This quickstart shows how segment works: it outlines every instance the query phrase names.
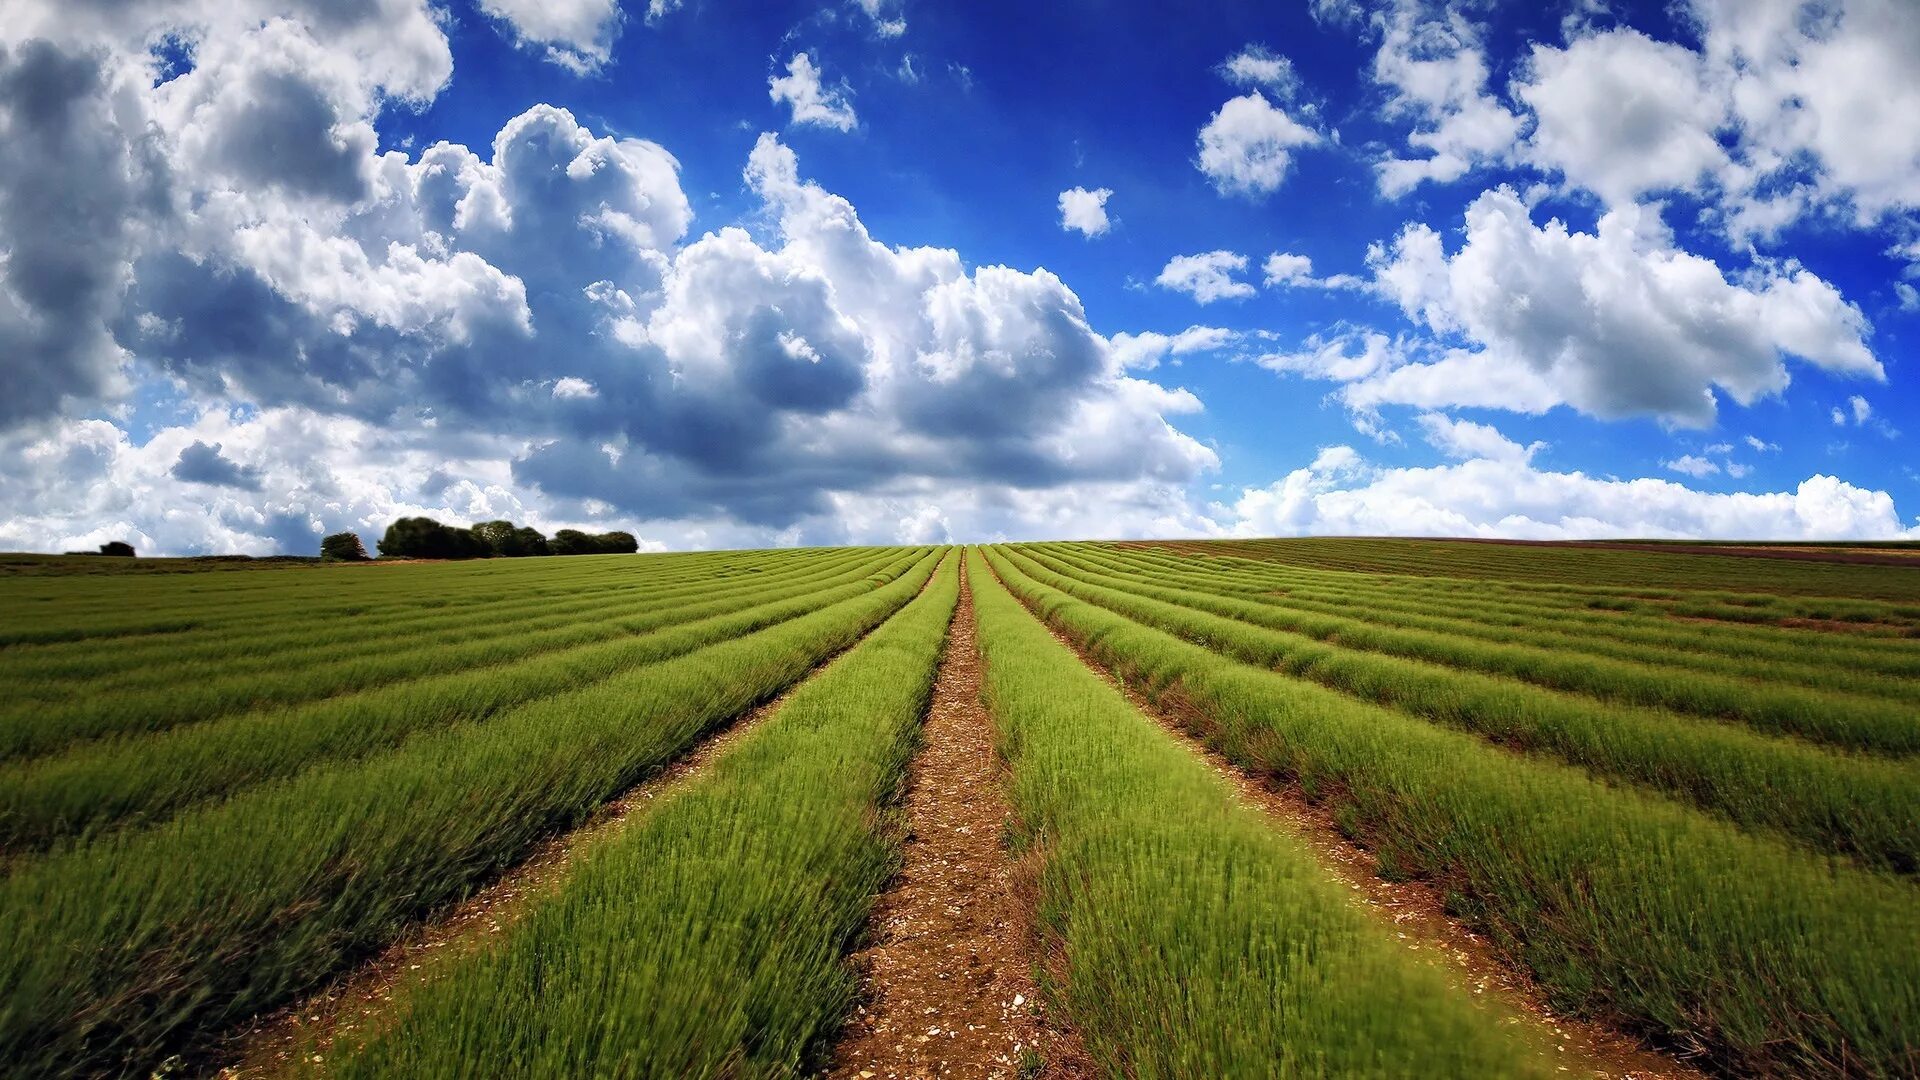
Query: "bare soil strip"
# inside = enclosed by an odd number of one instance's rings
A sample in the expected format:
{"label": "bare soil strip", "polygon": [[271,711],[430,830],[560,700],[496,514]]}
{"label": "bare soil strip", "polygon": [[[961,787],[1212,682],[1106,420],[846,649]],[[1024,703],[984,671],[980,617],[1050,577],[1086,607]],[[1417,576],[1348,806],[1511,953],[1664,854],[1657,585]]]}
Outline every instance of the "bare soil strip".
{"label": "bare soil strip", "polygon": [[1253,777],[1205,743],[1208,719],[1197,710],[1161,710],[1115,676],[1070,639],[1048,625],[1053,636],[1128,698],[1135,708],[1172,735],[1231,785],[1239,798],[1306,843],[1332,877],[1348,888],[1355,903],[1384,924],[1402,945],[1444,971],[1456,985],[1511,1009],[1522,1021],[1535,1027],[1544,1044],[1555,1048],[1557,1066],[1570,1074],[1624,1080],[1705,1080],[1705,1074],[1680,1059],[1648,1049],[1631,1035],[1604,1023],[1567,1017],[1556,1012],[1527,972],[1503,960],[1488,939],[1446,912],[1442,893],[1427,882],[1382,880],[1375,855],[1340,832],[1331,812],[1310,802],[1297,784]]}
{"label": "bare soil strip", "polygon": [[442,974],[452,962],[497,940],[538,902],[559,890],[576,859],[676,792],[776,711],[797,688],[823,671],[848,650],[841,650],[774,698],[713,731],[687,753],[598,808],[584,825],[544,840],[521,862],[472,896],[416,928],[369,961],[305,1001],[264,1016],[231,1037],[216,1059],[231,1063],[214,1075],[224,1080],[286,1075],[294,1064],[322,1064],[335,1045],[361,1045],[402,1015],[405,996]]}
{"label": "bare soil strip", "polygon": [[903,866],[872,914],[870,944],[852,959],[863,975],[862,1001],[842,1033],[829,1074],[830,1078],[1013,1077],[1082,1077],[1094,1075],[1075,1039],[1040,1002],[1033,972],[1042,960],[1021,872],[1001,843],[1012,814],[1001,790],[1002,772],[989,715],[980,700],[981,676],[971,591],[963,575],[961,594],[935,682],[920,751],[911,764],[903,801],[906,829]]}

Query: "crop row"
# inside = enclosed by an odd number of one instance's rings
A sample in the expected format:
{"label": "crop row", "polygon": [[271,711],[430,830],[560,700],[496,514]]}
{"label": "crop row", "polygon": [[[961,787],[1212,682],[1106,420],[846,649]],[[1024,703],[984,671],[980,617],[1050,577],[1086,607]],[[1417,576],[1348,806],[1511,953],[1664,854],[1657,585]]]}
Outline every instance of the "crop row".
{"label": "crop row", "polygon": [[[605,642],[615,652],[621,639],[682,621],[725,612],[762,600],[801,595],[815,588],[815,575],[800,575],[788,581],[769,581],[770,588],[715,592],[634,613],[626,603],[545,629],[438,647],[411,648],[401,644],[383,654],[332,663],[319,663],[291,672],[272,672],[209,677],[178,686],[165,683],[121,693],[108,693],[51,706],[16,708],[0,726],[0,761],[39,756],[73,744],[105,736],[124,737],[166,730],[230,715],[270,710],[439,675],[458,675],[508,664],[523,659]],[[845,570],[825,580],[836,583],[858,579],[869,572],[896,573],[916,557],[908,552]]]}
{"label": "crop row", "polygon": [[[0,645],[47,647],[84,641],[136,640],[148,635],[190,637],[234,630],[247,622],[286,614],[289,608],[320,618],[377,615],[409,608],[445,607],[564,587],[568,580],[585,580],[595,567],[576,564],[516,579],[482,580],[451,565],[429,565],[397,575],[381,564],[330,567],[298,571],[261,571],[257,587],[213,592],[194,575],[108,579],[119,588],[88,602],[60,578],[61,591],[48,590],[38,581],[39,592],[12,596],[18,608],[35,616],[0,633]],[[626,557],[618,574],[657,574],[665,568]],[[21,581],[0,581],[0,591],[17,595]]]}
{"label": "crop row", "polygon": [[1148,574],[1163,583],[1229,594],[1282,597],[1286,605],[1332,614],[1363,612],[1368,619],[1397,626],[1459,633],[1494,641],[1529,643],[1613,658],[1892,696],[1904,696],[1912,678],[1920,675],[1920,651],[1904,640],[1868,639],[1809,631],[1677,623],[1670,620],[1545,606],[1487,588],[1443,592],[1348,576],[1336,579],[1277,566],[1258,571],[1223,565],[1202,572],[1173,560],[1093,545],[1059,545],[1059,549],[1118,570]]}
{"label": "crop row", "polygon": [[[360,694],[329,698],[297,708],[246,713],[136,739],[77,746],[68,754],[0,767],[0,852],[33,851],[128,819],[150,824],[194,804],[301,771],[320,762],[360,758],[394,746],[420,732],[480,721],[516,704],[582,687],[769,626],[871,590],[861,568],[838,578],[754,597],[728,599],[651,617],[648,631],[488,668],[460,670]],[[907,570],[925,554],[891,566],[888,578]]]}
{"label": "crop row", "polygon": [[1520,749],[1540,750],[1593,771],[1667,792],[1740,823],[1777,829],[1824,851],[1855,855],[1865,862],[1908,873],[1920,868],[1920,822],[1913,813],[1913,793],[1920,788],[1920,766],[1847,755],[1672,714],[1614,706],[1435,664],[1353,652],[1239,619],[1238,603],[1071,573],[1072,567],[1027,550],[1013,557],[1034,580],[1246,663],[1296,676]]}
{"label": "crop row", "polygon": [[0,883],[0,939],[17,943],[0,960],[0,1060],[12,1075],[45,1077],[146,1070],[178,1048],[301,992],[390,938],[408,921],[447,902],[516,859],[541,835],[578,822],[598,804],[674,758],[715,725],[771,697],[887,618],[922,588],[939,560],[929,555],[908,576],[793,620],[680,657],[527,703],[485,721],[421,734],[386,755],[318,767],[179,816],[155,829],[120,832],[24,866]]}
{"label": "crop row", "polygon": [[824,671],[796,688],[769,717],[680,791],[583,857],[555,895],[534,907],[501,944],[464,959],[412,996],[401,1021],[327,1068],[335,1076],[580,1076],[689,1077],[802,1075],[850,1006],[856,984],[842,956],[865,925],[871,903],[896,864],[897,834],[881,824],[880,806],[896,791],[913,748],[957,594],[956,559],[952,558],[924,594]]}
{"label": "crop row", "polygon": [[1862,602],[1869,598],[1911,606],[1920,596],[1920,588],[1904,577],[1884,574],[1883,567],[1819,561],[1788,561],[1709,553],[1655,552],[1587,545],[1571,546],[1493,544],[1453,540],[1309,539],[1247,541],[1236,545],[1236,554],[1331,569],[1540,582],[1558,585],[1614,584],[1628,580],[1644,586],[1812,597],[1817,603],[1840,598]]}
{"label": "crop row", "polygon": [[1010,794],[1021,822],[1020,842],[1039,848],[1040,923],[1060,966],[1053,986],[1102,1071],[1115,1076],[1396,1075],[1477,1077],[1547,1075],[1536,1051],[1495,1009],[1482,1009],[1437,971],[1391,942],[1386,925],[1363,914],[1319,868],[1312,853],[1244,804],[1203,763],[1141,717],[1120,694],[1053,639],[995,580],[975,553],[972,574],[989,701],[1010,770]]}
{"label": "crop row", "polygon": [[1076,574],[1106,586],[1120,585],[1147,596],[1199,606],[1266,627],[1362,650],[1508,677],[1550,689],[1574,692],[1605,701],[1664,708],[1710,719],[1730,719],[1764,732],[1794,735],[1846,748],[1903,754],[1920,749],[1920,724],[1909,702],[1775,685],[1700,672],[1682,672],[1590,656],[1574,657],[1532,646],[1481,641],[1450,634],[1398,629],[1354,618],[1289,609],[1277,598],[1234,599],[1161,588],[1136,575],[1125,578],[1083,571]]}
{"label": "crop row", "polygon": [[[1434,542],[1430,561],[1402,561],[1393,541],[1367,540],[1343,542],[1354,557],[1350,566],[1298,558],[1303,547],[1325,542],[1288,540],[1182,546],[1189,556],[1210,560],[1226,558],[1270,566],[1289,566],[1318,572],[1443,588],[1498,589],[1546,598],[1652,612],[1715,614],[1734,619],[1764,621],[1794,617],[1841,618],[1887,622],[1890,633],[1920,617],[1912,585],[1901,585],[1889,595],[1875,585],[1889,578],[1882,567],[1806,562],[1785,563],[1742,558],[1651,555],[1644,557],[1681,563],[1656,574],[1631,561],[1609,563],[1578,550],[1571,555],[1581,571],[1573,575],[1546,568],[1565,564],[1570,553],[1542,547],[1518,548],[1503,561],[1485,562],[1471,556],[1484,545],[1452,541]],[[1166,545],[1124,545],[1135,550],[1170,550]],[[1699,572],[1717,564],[1726,572],[1706,577]]]}
{"label": "crop row", "polygon": [[[875,555],[880,552],[855,550],[822,555],[802,554],[766,565],[767,574],[724,579],[679,574],[582,576],[552,590],[530,590],[482,597],[458,594],[437,596],[438,603],[415,602],[378,612],[360,610],[348,615],[319,616],[290,597],[283,600],[277,614],[252,617],[217,630],[114,640],[109,647],[92,640],[0,649],[0,670],[13,684],[38,688],[42,693],[64,685],[85,691],[114,680],[153,678],[157,667],[192,669],[203,664],[228,672],[280,667],[362,652],[396,637],[409,639],[482,627],[504,627],[547,613],[557,606],[621,599],[655,602],[682,598],[716,589],[749,588],[764,578]],[[375,571],[343,569],[329,572],[344,576]]]}
{"label": "crop row", "polygon": [[1565,1005],[1615,1016],[1656,1039],[1707,1046],[1732,1070],[1787,1075],[1851,1073],[1893,1075],[1913,1072],[1920,1007],[1920,927],[1911,883],[1827,863],[1778,840],[1747,833],[1668,801],[1594,781],[1577,769],[1501,751],[1484,742],[1280,673],[1251,667],[1065,594],[1031,577],[1015,557],[988,552],[1003,580],[1044,618],[1162,706],[1198,720],[1225,754],[1256,772],[1297,781],[1311,797],[1327,800],[1379,857],[1383,872],[1432,878]]}

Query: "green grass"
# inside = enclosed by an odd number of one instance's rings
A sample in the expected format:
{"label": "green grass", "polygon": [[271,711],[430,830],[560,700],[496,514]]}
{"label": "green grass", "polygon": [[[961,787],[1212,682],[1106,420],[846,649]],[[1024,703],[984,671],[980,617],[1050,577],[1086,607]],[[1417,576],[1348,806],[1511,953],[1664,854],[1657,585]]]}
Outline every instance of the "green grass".
{"label": "green grass", "polygon": [[1322,614],[1353,615],[1388,625],[1463,634],[1500,642],[1528,644],[1683,669],[1695,668],[1743,677],[1904,698],[1920,670],[1920,653],[1896,642],[1850,641],[1835,634],[1759,627],[1749,629],[1676,623],[1669,619],[1571,610],[1532,603],[1482,583],[1470,590],[1412,589],[1402,582],[1383,583],[1363,575],[1329,575],[1270,567],[1256,573],[1225,565],[1202,572],[1168,559],[1093,545],[1059,545],[1047,550],[1113,573],[1143,575],[1162,585],[1229,595]]}
{"label": "green grass", "polygon": [[661,576],[634,580],[617,575],[593,576],[500,597],[428,607],[417,605],[379,613],[362,611],[347,617],[255,620],[221,636],[188,643],[168,634],[110,643],[86,641],[14,648],[0,653],[0,672],[23,694],[44,701],[182,683],[197,677],[308,670],[316,665],[474,640],[556,626],[589,624],[602,613],[627,613],[691,601],[709,600],[842,570],[851,565],[901,553],[868,550],[789,560],[748,578]]}
{"label": "green grass", "polygon": [[797,1075],[818,1062],[822,1040],[839,1026],[857,985],[842,957],[866,923],[872,900],[896,865],[897,835],[880,813],[906,771],[957,595],[957,559],[952,557],[925,593],[822,673],[801,686],[753,732],[675,795],[584,856],[555,897],[540,902],[500,945],[459,963],[414,995],[403,1020],[365,1047],[329,1062],[328,1076],[496,1076],[750,1077]]}
{"label": "green grass", "polygon": [[[264,710],[105,744],[84,744],[65,755],[0,767],[0,852],[35,851],[125,820],[149,825],[194,804],[301,771],[323,761],[359,758],[393,747],[424,731],[481,721],[515,705],[552,694],[585,688],[617,675],[758,630],[871,591],[866,575],[882,564],[877,559],[828,580],[766,591],[764,595],[658,610],[648,617],[582,625],[587,641],[619,633],[617,640],[548,653],[529,660],[428,677],[450,665],[438,663],[413,680],[366,693],[329,698],[292,709]],[[888,559],[883,573],[896,577],[925,556]]]}
{"label": "green grass", "polygon": [[1127,587],[1162,600],[1178,594],[1184,602],[1231,610],[1234,618],[1336,644],[1342,648],[1381,653],[1513,678],[1547,688],[1575,692],[1610,702],[1663,708],[1712,719],[1733,720],[1763,732],[1789,734],[1845,748],[1902,754],[1920,751],[1920,717],[1910,703],[1785,685],[1770,685],[1707,672],[1683,671],[1591,656],[1573,656],[1533,646],[1474,640],[1451,634],[1391,628],[1356,618],[1289,610],[1275,602],[1217,599],[1163,588],[1141,581],[1130,581]]}
{"label": "green grass", "polygon": [[[620,601],[618,613],[597,609],[577,612],[562,625],[494,636],[475,642],[409,648],[407,636],[389,643],[387,652],[343,662],[223,675],[212,671],[197,679],[191,666],[178,674],[185,684],[165,681],[124,690],[104,683],[97,692],[54,706],[29,702],[6,710],[0,724],[0,761],[39,756],[85,740],[169,730],[239,713],[265,711],[433,676],[447,676],[455,686],[470,683],[467,673],[497,667],[489,676],[496,685],[510,680],[514,662],[605,642],[597,655],[618,656],[628,650],[627,638],[681,622],[706,618],[758,602],[805,594],[816,580],[809,576],[791,584],[777,579],[762,587],[729,592],[710,588],[706,597],[650,606],[641,599]],[[895,573],[913,557],[896,553],[835,576],[839,580],[858,580],[868,572]]]}
{"label": "green grass", "polygon": [[541,698],[478,724],[429,733],[371,760],[320,767],[180,816],[155,829],[112,834],[84,847],[32,862],[0,883],[0,940],[31,944],[0,955],[0,1064],[10,1075],[48,1077],[137,1071],[307,989],[393,937],[407,924],[514,862],[540,836],[580,822],[595,806],[675,758],[711,727],[771,697],[906,604],[934,571],[932,557],[895,582],[803,617],[587,687]]}
{"label": "green grass", "polygon": [[1546,1076],[1553,1071],[1504,1019],[1392,941],[1389,923],[1364,914],[1303,847],[1244,804],[1202,762],[1140,716],[1121,695],[1058,643],[997,583],[976,553],[971,569],[988,693],[1011,773],[1011,796],[1022,822],[1022,840],[1042,857],[1040,922],[1065,971],[1053,988],[1104,1072],[1132,1077],[1322,1076]]}
{"label": "green grass", "polygon": [[1330,802],[1379,856],[1384,873],[1430,877],[1565,1006],[1613,1017],[1658,1040],[1706,1046],[1727,1071],[1786,1076],[1818,1074],[1911,1075],[1919,1065],[1914,1034],[1920,1022],[1920,896],[1909,882],[1825,863],[1784,842],[1744,832],[1671,802],[1595,782],[1580,771],[1507,753],[1483,742],[1288,676],[1248,666],[1066,595],[1030,578],[1003,553],[989,552],[1000,575],[1044,617],[1162,705],[1195,719],[1228,756],[1257,772],[1297,781],[1311,796]]}
{"label": "green grass", "polygon": [[1427,719],[1479,734],[1504,745],[1548,753],[1603,775],[1643,784],[1742,823],[1776,829],[1823,851],[1855,856],[1870,864],[1908,874],[1920,868],[1920,818],[1914,812],[1920,764],[1844,754],[1685,716],[1618,706],[1446,666],[1349,650],[1260,625],[1265,608],[1245,601],[1183,592],[1076,570],[1075,564],[1051,558],[1044,548],[1010,551],[1022,570],[1052,587],[1246,663],[1296,676]]}

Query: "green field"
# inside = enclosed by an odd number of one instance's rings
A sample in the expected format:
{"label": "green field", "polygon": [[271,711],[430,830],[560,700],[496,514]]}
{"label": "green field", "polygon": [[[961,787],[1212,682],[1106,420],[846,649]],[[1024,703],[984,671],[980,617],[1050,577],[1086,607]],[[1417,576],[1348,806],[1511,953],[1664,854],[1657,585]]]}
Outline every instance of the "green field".
{"label": "green field", "polygon": [[1559,1075],[1553,1042],[1501,994],[1484,995],[1354,896],[1298,828],[1244,801],[1194,747],[1325,817],[1381,880],[1424,882],[1541,1001],[1713,1075],[1920,1076],[1920,562],[1909,549],[1317,539],[774,550],[365,565],[0,556],[0,1071],[17,1077],[209,1075],[242,1058],[246,1032],[318,994],[562,839],[750,715],[666,796],[603,828],[511,924],[394,996],[373,1029],[268,1071],[354,1076],[791,1076],[830,1067],[836,1034],[861,1000],[861,974],[848,963],[901,860],[900,798],[956,610],[972,612],[1010,822],[1002,842],[1024,877],[1048,1013],[1073,1029],[1095,1073],[1130,1077]]}

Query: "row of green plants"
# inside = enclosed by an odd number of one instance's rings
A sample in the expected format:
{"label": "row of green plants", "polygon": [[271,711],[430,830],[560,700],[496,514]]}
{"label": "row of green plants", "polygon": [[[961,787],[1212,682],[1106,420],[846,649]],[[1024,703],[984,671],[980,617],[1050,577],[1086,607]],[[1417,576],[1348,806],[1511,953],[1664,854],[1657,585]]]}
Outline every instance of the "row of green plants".
{"label": "row of green plants", "polygon": [[[597,601],[666,602],[728,589],[751,588],[772,578],[877,555],[877,549],[850,549],[830,552],[797,552],[782,560],[769,560],[750,575],[724,576],[693,567],[639,576],[588,571],[504,591],[459,588],[406,596],[401,602],[376,606],[362,603],[344,611],[318,615],[290,596],[279,601],[280,617],[254,612],[251,617],[189,634],[168,634],[116,640],[109,649],[85,642],[16,647],[0,651],[0,672],[25,693],[45,698],[143,681],[188,682],[194,672],[176,678],[173,671],[200,666],[229,673],[274,667],[299,666],[386,650],[395,638],[422,643],[486,630],[505,631],[531,617]],[[219,598],[194,598],[206,610],[219,610]],[[301,618],[284,617],[295,603]]]}
{"label": "row of green plants", "polygon": [[397,651],[428,650],[556,628],[571,622],[634,612],[685,601],[676,590],[697,598],[702,589],[659,590],[630,585],[620,588],[583,588],[558,596],[542,596],[456,609],[434,608],[409,616],[367,616],[358,633],[341,633],[338,627],[299,626],[267,631],[242,646],[227,638],[192,645],[152,639],[95,654],[99,662],[86,664],[87,657],[41,658],[38,663],[15,665],[35,670],[31,676],[15,680],[18,691],[9,711],[91,696],[119,694],[162,685],[190,685],[200,680],[293,671],[308,672],[314,667],[379,657],[392,659]]}
{"label": "row of green plants", "polygon": [[[562,619],[462,642],[435,642],[410,635],[383,652],[327,662],[314,660],[291,667],[226,673],[217,665],[195,673],[191,667],[180,672],[184,685],[162,679],[124,687],[101,685],[92,695],[78,695],[59,702],[19,701],[0,711],[0,761],[41,755],[84,740],[163,731],[233,714],[289,707],[320,698],[337,697],[407,680],[497,666],[532,656],[620,638],[678,621],[684,612],[717,612],[764,598],[778,598],[785,590],[809,588],[812,576],[795,582],[769,581],[764,589],[747,586],[729,590],[707,590],[707,598],[687,597],[651,608],[638,600],[618,598],[561,607]],[[834,576],[861,578],[863,566]],[[889,562],[911,561],[898,555]]]}
{"label": "row of green plants", "polygon": [[1040,860],[1038,921],[1053,959],[1047,981],[1104,1075],[1145,1077],[1362,1076],[1504,1077],[1551,1075],[1536,1047],[1499,1011],[1481,1004],[1392,939],[1390,925],[1365,913],[1317,864],[1313,853],[1243,802],[1199,758],[1151,725],[1113,688],[1056,641],[999,585],[976,553],[971,571],[990,707],[1008,764],[1010,795],[1020,822],[1016,840]]}
{"label": "row of green plants", "polygon": [[[1583,602],[1610,609],[1767,623],[1789,618],[1832,618],[1864,623],[1884,623],[1886,632],[1910,631],[1920,616],[1920,587],[1882,566],[1651,553],[1643,554],[1505,545],[1504,562],[1488,562],[1473,553],[1487,545],[1458,541],[1435,541],[1427,559],[1404,560],[1390,540],[1339,541],[1352,556],[1352,565],[1329,565],[1301,559],[1303,547],[1327,540],[1249,541],[1233,548],[1233,556],[1274,564],[1304,565],[1331,572],[1440,584],[1494,586]],[[1211,556],[1216,544],[1182,545],[1203,548]]]}
{"label": "row of green plants", "polygon": [[[550,652],[532,659],[468,670],[456,664],[442,676],[419,678],[374,692],[322,699],[298,708],[245,713],[135,739],[77,747],[67,754],[0,768],[0,853],[16,854],[84,840],[101,829],[127,824],[152,825],[188,807],[329,762],[361,758],[386,750],[425,731],[482,721],[514,705],[584,687],[788,620],[870,591],[865,565],[837,578],[653,613],[615,626],[616,641]],[[889,576],[905,572],[924,555],[890,565]]]}
{"label": "row of green plants", "polygon": [[0,939],[15,943],[0,959],[0,1070],[22,1078],[146,1073],[176,1052],[307,990],[394,938],[404,927],[514,863],[542,836],[577,824],[608,798],[666,765],[711,729],[777,694],[904,606],[931,576],[939,557],[929,556],[899,580],[790,621],[586,687],[541,698],[481,722],[420,734],[385,755],[315,768],[176,817],[155,829],[111,833],[86,846],[33,861],[0,882]]}
{"label": "row of green plants", "polygon": [[1234,595],[1278,595],[1286,605],[1326,614],[1363,613],[1369,620],[1401,627],[1458,633],[1498,642],[1525,643],[1655,665],[1677,666],[1889,696],[1905,696],[1911,679],[1920,675],[1920,650],[1898,639],[1861,639],[1827,633],[1744,626],[1734,628],[1542,606],[1484,587],[1443,594],[1381,582],[1270,567],[1260,572],[1227,565],[1204,572],[1176,561],[1090,545],[1061,546],[1123,572],[1145,573],[1166,584]]}
{"label": "row of green plants", "polygon": [[[1450,634],[1398,629],[1355,618],[1285,608],[1283,599],[1237,600],[1179,593],[1179,602],[1205,605],[1242,620],[1356,649],[1508,677],[1550,689],[1574,692],[1604,701],[1663,708],[1702,717],[1735,721],[1763,732],[1793,735],[1844,748],[1899,754],[1920,750],[1920,725],[1910,704],[1872,697],[1774,685],[1702,672],[1682,672],[1590,656],[1575,657],[1531,646],[1473,640]],[[1134,590],[1159,599],[1173,599],[1176,592],[1140,581]]]}
{"label": "row of green plants", "polygon": [[717,566],[731,553],[708,552],[695,555],[650,555],[637,558],[600,557],[565,560],[489,560],[416,564],[404,573],[287,569],[216,575],[190,573],[57,578],[0,578],[0,596],[14,612],[33,615],[0,626],[0,645],[38,645],[93,641],[104,646],[114,639],[242,627],[248,621],[274,620],[296,611],[309,619],[353,615],[411,604],[443,606],[486,595],[506,596],[517,590],[546,588],[567,580],[627,578],[638,580],[699,565]]}
{"label": "row of green plants", "polygon": [[1013,555],[1023,571],[1044,584],[1249,664],[1292,675],[1435,722],[1476,733],[1504,746],[1546,753],[1596,772],[1666,793],[1745,825],[1775,829],[1823,852],[1853,856],[1870,865],[1908,874],[1920,869],[1920,818],[1914,814],[1914,793],[1920,790],[1920,765],[1838,754],[1821,748],[1669,713],[1618,706],[1430,663],[1357,652],[1257,625],[1258,606],[1088,572],[1072,561],[1055,559],[1044,549],[1026,549]]}
{"label": "row of green plants", "polygon": [[1704,553],[1581,546],[1526,545],[1452,540],[1421,540],[1305,538],[1240,542],[1235,553],[1305,565],[1379,573],[1414,574],[1552,583],[1617,585],[1627,581],[1644,588],[1705,589],[1824,598],[1875,599],[1911,605],[1920,599],[1920,583],[1884,573],[1885,567],[1829,561],[1784,560]]}
{"label": "row of green plants", "polygon": [[404,1017],[366,1045],[326,1062],[326,1074],[343,1077],[440,1076],[608,1076],[672,1078],[805,1075],[821,1063],[820,1049],[850,1008],[857,984],[843,957],[868,920],[870,906],[897,864],[898,832],[882,808],[892,801],[914,748],[957,593],[956,559],[952,557],[925,593],[832,665],[795,689],[761,725],[676,792],[582,856],[556,895],[537,904],[503,941],[453,965],[403,1004]]}
{"label": "row of green plants", "polygon": [[[1870,604],[1872,619],[1849,623],[1843,638],[1824,631],[1806,632],[1790,620],[1814,618],[1815,610],[1830,602],[1818,599],[1700,589],[1657,588],[1616,583],[1579,586],[1564,584],[1308,570],[1268,561],[1235,557],[1219,557],[1190,561],[1189,565],[1210,570],[1230,568],[1260,573],[1291,572],[1315,575],[1335,586],[1383,587],[1424,596],[1473,599],[1494,597],[1568,618],[1607,619],[1695,632],[1725,640],[1781,640],[1783,630],[1792,638],[1821,638],[1865,651],[1906,651],[1912,646],[1901,638],[1912,628],[1904,628],[1903,606],[1844,598],[1844,604]],[[1168,554],[1161,549],[1128,548],[1130,553]]]}
{"label": "row of green plants", "polygon": [[1913,884],[1823,861],[1777,839],[1747,833],[1673,802],[1595,781],[1578,769],[1504,752],[1479,740],[1287,675],[1255,668],[1065,594],[1032,578],[1008,554],[991,552],[994,569],[1036,612],[1164,709],[1191,720],[1227,756],[1256,773],[1296,783],[1377,855],[1384,875],[1428,877],[1565,1008],[1610,1016],[1658,1041],[1705,1047],[1731,1072],[1765,1075],[1910,1075],[1916,1066],[1913,1032],[1920,1029],[1920,930]]}

